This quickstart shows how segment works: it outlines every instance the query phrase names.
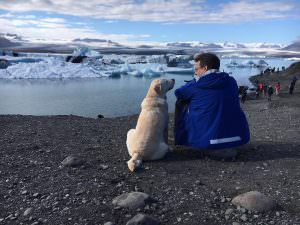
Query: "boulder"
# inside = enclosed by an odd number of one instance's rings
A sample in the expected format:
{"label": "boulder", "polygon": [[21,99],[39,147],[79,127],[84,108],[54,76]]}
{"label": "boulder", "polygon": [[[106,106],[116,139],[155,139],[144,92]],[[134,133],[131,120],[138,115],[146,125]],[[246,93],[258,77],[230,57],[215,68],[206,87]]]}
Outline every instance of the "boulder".
{"label": "boulder", "polygon": [[63,166],[68,167],[75,167],[83,165],[84,161],[81,159],[77,157],[71,156],[69,156],[65,158],[61,163]]}
{"label": "boulder", "polygon": [[268,211],[272,209],[276,206],[276,204],[274,200],[261,193],[257,191],[249,191],[251,192],[244,193],[239,195],[234,198],[233,197],[232,203],[237,206],[240,206],[249,210],[254,211],[260,212],[264,212]]}
{"label": "boulder", "polygon": [[67,56],[66,58],[66,62],[78,63],[82,63],[85,58],[86,60],[87,56]]}
{"label": "boulder", "polygon": [[4,59],[0,59],[0,69],[5,69],[10,65],[8,60]]}
{"label": "boulder", "polygon": [[125,208],[133,209],[142,208],[149,202],[153,201],[148,194],[140,192],[133,192],[129,193],[125,193],[113,199],[112,204],[118,206]]}
{"label": "boulder", "polygon": [[131,219],[125,224],[128,225],[159,225],[160,223],[159,221],[152,217],[148,215],[143,214],[139,213],[141,214],[138,214]]}

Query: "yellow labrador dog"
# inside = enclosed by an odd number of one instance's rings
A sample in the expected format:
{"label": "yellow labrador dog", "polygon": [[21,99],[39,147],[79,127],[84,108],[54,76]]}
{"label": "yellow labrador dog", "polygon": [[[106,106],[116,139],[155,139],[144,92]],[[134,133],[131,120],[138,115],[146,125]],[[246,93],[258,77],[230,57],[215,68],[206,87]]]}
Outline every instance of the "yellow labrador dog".
{"label": "yellow labrador dog", "polygon": [[174,87],[175,81],[174,79],[156,79],[152,81],[148,92],[141,105],[141,112],[137,122],[136,129],[132,129],[128,131],[127,136],[127,140],[126,142],[129,154],[131,158],[127,163],[130,171],[133,171],[140,166],[143,160],[155,160],[163,158],[169,149],[168,142],[168,124],[169,120],[168,113],[168,106],[166,98],[166,93]]}

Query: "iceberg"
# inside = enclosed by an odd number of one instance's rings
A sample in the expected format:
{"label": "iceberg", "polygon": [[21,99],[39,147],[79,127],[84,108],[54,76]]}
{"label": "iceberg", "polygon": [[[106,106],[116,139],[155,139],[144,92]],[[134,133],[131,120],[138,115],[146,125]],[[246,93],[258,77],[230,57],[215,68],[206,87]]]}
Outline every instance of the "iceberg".
{"label": "iceberg", "polygon": [[6,69],[0,70],[0,78],[9,79],[30,79],[45,78],[43,79],[55,78],[59,79],[64,78],[77,78],[100,77],[104,77],[102,76],[108,77],[108,75],[100,69],[94,68],[84,64],[75,64],[69,63],[53,57],[49,57],[43,61],[32,63],[26,63],[22,62],[10,66]]}
{"label": "iceberg", "polygon": [[158,72],[153,70],[149,68],[146,68],[142,70],[142,72],[144,76],[145,77],[152,78],[156,77],[160,77],[162,73],[163,72]]}
{"label": "iceberg", "polygon": [[102,57],[100,53],[97,51],[91,49],[87,47],[79,47],[77,48],[73,51],[72,56],[80,56],[95,57]]}
{"label": "iceberg", "polygon": [[169,68],[164,70],[166,71],[164,72],[172,74],[189,75],[193,75],[194,73],[194,68],[185,68],[187,69],[183,68]]}
{"label": "iceberg", "polygon": [[129,72],[126,74],[136,77],[143,77],[143,73],[141,71],[137,70],[130,72]]}

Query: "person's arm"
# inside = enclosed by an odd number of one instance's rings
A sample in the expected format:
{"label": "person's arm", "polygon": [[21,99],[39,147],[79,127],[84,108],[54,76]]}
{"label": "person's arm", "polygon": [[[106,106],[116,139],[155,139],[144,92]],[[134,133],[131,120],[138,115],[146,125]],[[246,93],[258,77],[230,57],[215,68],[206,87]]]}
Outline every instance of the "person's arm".
{"label": "person's arm", "polygon": [[193,80],[191,81],[179,88],[175,90],[175,96],[176,96],[178,100],[182,100],[186,102],[190,101],[191,96],[192,98],[194,87],[195,81]]}

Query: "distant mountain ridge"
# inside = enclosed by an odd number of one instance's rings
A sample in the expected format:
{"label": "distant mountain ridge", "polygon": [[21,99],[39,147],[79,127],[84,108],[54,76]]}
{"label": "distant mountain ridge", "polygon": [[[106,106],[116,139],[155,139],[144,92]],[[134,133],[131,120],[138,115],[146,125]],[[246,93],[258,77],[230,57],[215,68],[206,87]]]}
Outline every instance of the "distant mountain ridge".
{"label": "distant mountain ridge", "polygon": [[295,42],[290,45],[289,45],[282,49],[285,50],[296,51],[300,51],[300,40],[299,40]]}

